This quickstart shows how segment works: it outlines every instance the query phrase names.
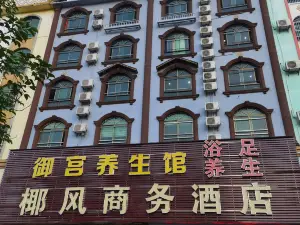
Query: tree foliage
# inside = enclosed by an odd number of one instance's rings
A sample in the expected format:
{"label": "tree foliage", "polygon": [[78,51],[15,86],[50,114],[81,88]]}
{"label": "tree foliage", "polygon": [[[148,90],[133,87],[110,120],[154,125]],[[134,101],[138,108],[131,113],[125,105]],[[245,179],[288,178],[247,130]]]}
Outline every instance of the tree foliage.
{"label": "tree foliage", "polygon": [[18,48],[32,36],[36,36],[37,30],[31,26],[26,20],[18,18],[16,15],[18,10],[14,1],[15,0],[0,0],[0,74],[4,80],[8,80],[7,84],[0,87],[0,143],[9,142],[7,143],[12,143],[12,139],[9,134],[8,130],[10,129],[9,123],[7,121],[7,111],[14,116],[17,112],[14,106],[18,105],[19,111],[24,105],[22,99],[27,99],[34,96],[29,96],[28,91],[29,89],[35,90],[37,82],[52,78],[53,76],[51,72],[51,65],[42,60],[41,56],[35,56],[31,54],[27,54],[9,49],[8,46],[14,45],[18,47]]}

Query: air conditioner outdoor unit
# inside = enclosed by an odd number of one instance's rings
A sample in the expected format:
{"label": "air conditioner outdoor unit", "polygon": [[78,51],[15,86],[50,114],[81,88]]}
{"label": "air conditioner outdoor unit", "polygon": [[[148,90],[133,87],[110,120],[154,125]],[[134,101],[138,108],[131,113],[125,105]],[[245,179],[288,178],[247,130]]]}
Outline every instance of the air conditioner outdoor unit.
{"label": "air conditioner outdoor unit", "polygon": [[217,77],[216,79],[216,72],[204,72],[203,75],[203,81],[204,83],[208,82],[212,82],[216,81]]}
{"label": "air conditioner outdoor unit", "polygon": [[96,9],[94,12],[94,18],[98,19],[102,19],[104,14],[104,9]]}
{"label": "air conditioner outdoor unit", "polygon": [[86,57],[86,62],[89,64],[93,64],[97,63],[98,59],[98,54],[96,53],[92,53],[94,54],[88,54]]}
{"label": "air conditioner outdoor unit", "polygon": [[201,55],[202,53],[202,59],[205,60],[211,60],[213,59],[215,55],[214,54],[214,50],[212,49],[205,49],[207,50],[202,50]]}
{"label": "air conditioner outdoor unit", "polygon": [[79,97],[79,101],[82,103],[90,103],[92,99],[92,93],[90,92],[82,92],[84,93],[80,93]]}
{"label": "air conditioner outdoor unit", "polygon": [[277,20],[276,22],[278,30],[280,31],[284,31],[289,29],[291,26],[291,24],[289,20]]}
{"label": "air conditioner outdoor unit", "polygon": [[92,26],[94,30],[98,30],[102,28],[103,26],[103,20],[101,19],[97,19],[99,20],[94,20]]}
{"label": "air conditioner outdoor unit", "polygon": [[75,124],[73,128],[73,132],[77,134],[81,134],[81,135],[86,133],[87,131],[87,124]]}
{"label": "air conditioner outdoor unit", "polygon": [[294,72],[296,71],[297,73],[300,69],[300,60],[293,60],[295,61],[290,61],[286,62],[286,70],[290,72]]}
{"label": "air conditioner outdoor unit", "polygon": [[213,44],[213,38],[212,37],[209,37],[205,38],[201,38],[201,44],[202,48],[212,48]]}
{"label": "air conditioner outdoor unit", "polygon": [[210,15],[206,15],[204,16],[200,16],[199,19],[200,23],[202,26],[206,26],[210,25],[212,21],[212,17]]}
{"label": "air conditioner outdoor unit", "polygon": [[208,134],[207,139],[210,140],[220,140],[221,138],[221,134]]}
{"label": "air conditioner outdoor unit", "polygon": [[205,61],[207,62],[202,62],[202,67],[204,72],[209,72],[215,70],[216,66],[214,61]]}
{"label": "air conditioner outdoor unit", "polygon": [[207,102],[205,105],[205,110],[208,112],[217,112],[219,109],[219,103],[217,102]]}
{"label": "air conditioner outdoor unit", "polygon": [[200,30],[200,36],[203,37],[210,37],[212,34],[212,26],[208,26],[204,27],[201,27]]}
{"label": "air conditioner outdoor unit", "polygon": [[199,0],[200,5],[206,5],[210,4],[210,0]]}
{"label": "air conditioner outdoor unit", "polygon": [[204,83],[204,91],[209,92],[215,92],[217,89],[217,83],[215,82],[211,82],[207,83]]}
{"label": "air conditioner outdoor unit", "polygon": [[202,5],[204,6],[199,6],[199,11],[201,15],[206,15],[210,14],[211,10],[211,9],[210,5]]}
{"label": "air conditioner outdoor unit", "polygon": [[98,52],[99,48],[99,42],[91,42],[90,44],[89,42],[88,49],[91,53],[92,52]]}
{"label": "air conditioner outdoor unit", "polygon": [[85,90],[89,90],[93,88],[94,86],[94,80],[92,79],[86,79],[88,80],[83,80],[81,84],[81,87]]}
{"label": "air conditioner outdoor unit", "polygon": [[206,126],[209,127],[219,127],[221,123],[220,118],[219,116],[215,116],[211,117],[206,117]]}
{"label": "air conditioner outdoor unit", "polygon": [[79,107],[78,107],[76,111],[76,115],[79,117],[87,117],[90,113],[90,107],[88,106],[81,106]]}

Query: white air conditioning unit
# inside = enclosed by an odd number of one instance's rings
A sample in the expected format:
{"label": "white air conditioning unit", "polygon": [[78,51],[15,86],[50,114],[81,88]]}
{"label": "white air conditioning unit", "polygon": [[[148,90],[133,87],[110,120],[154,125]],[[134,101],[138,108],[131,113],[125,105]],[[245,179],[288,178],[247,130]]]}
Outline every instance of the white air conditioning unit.
{"label": "white air conditioning unit", "polygon": [[216,81],[217,77],[216,79],[216,72],[204,72],[203,75],[203,81],[204,83],[208,82],[212,82]]}
{"label": "white air conditioning unit", "polygon": [[219,109],[219,103],[217,102],[207,102],[205,105],[205,111],[210,112],[217,112]]}
{"label": "white air conditioning unit", "polygon": [[209,72],[215,70],[216,66],[214,61],[205,61],[207,62],[202,62],[202,67],[204,72]]}
{"label": "white air conditioning unit", "polygon": [[208,134],[207,139],[208,140],[220,140],[221,138],[221,134]]}
{"label": "white air conditioning unit", "polygon": [[212,48],[213,44],[213,38],[212,37],[209,37],[205,38],[201,38],[201,44],[202,48]]}
{"label": "white air conditioning unit", "polygon": [[75,124],[73,128],[73,132],[77,134],[81,134],[81,135],[86,133],[87,131],[87,124]]}
{"label": "white air conditioning unit", "polygon": [[91,52],[98,52],[99,50],[99,42],[92,42],[88,44],[88,50]]}
{"label": "white air conditioning unit", "polygon": [[300,111],[297,111],[296,113],[296,117],[300,123]]}
{"label": "white air conditioning unit", "polygon": [[209,127],[219,127],[221,123],[220,117],[218,116],[215,116],[211,117],[206,117],[206,126]]}
{"label": "white air conditioning unit", "polygon": [[94,12],[94,18],[98,19],[102,19],[104,14],[104,9],[96,9]]}
{"label": "white air conditioning unit", "polygon": [[300,60],[293,60],[295,61],[290,61],[286,62],[285,66],[287,71],[292,72],[296,72],[294,71],[298,72],[300,69]]}
{"label": "white air conditioning unit", "polygon": [[207,50],[203,50],[201,51],[202,59],[205,60],[211,60],[215,57],[214,53],[214,50],[212,49],[205,49]]}
{"label": "white air conditioning unit", "polygon": [[207,92],[215,92],[217,89],[217,83],[215,82],[211,82],[207,83],[204,83],[204,91]]}
{"label": "white air conditioning unit", "polygon": [[99,20],[94,20],[92,26],[94,30],[98,30],[102,28],[103,26],[103,20],[101,19],[97,19]]}
{"label": "white air conditioning unit", "polygon": [[81,106],[79,107],[78,107],[76,111],[76,115],[79,117],[87,117],[90,113],[90,107],[88,106]]}
{"label": "white air conditioning unit", "polygon": [[210,5],[201,5],[203,6],[199,6],[199,11],[201,15],[206,15],[210,14],[211,10],[211,9]]}
{"label": "white air conditioning unit", "polygon": [[210,25],[212,21],[212,17],[210,15],[206,15],[204,16],[200,16],[199,19],[200,23],[202,26],[206,26]]}
{"label": "white air conditioning unit", "polygon": [[90,92],[82,92],[84,93],[80,93],[79,96],[79,101],[82,103],[90,103],[92,99],[92,93]]}
{"label": "white air conditioning unit", "polygon": [[210,4],[210,0],[199,0],[200,5],[206,5]]}
{"label": "white air conditioning unit", "polygon": [[86,79],[88,80],[83,80],[81,84],[81,87],[85,90],[89,90],[93,88],[94,86],[94,80],[92,79]]}
{"label": "white air conditioning unit", "polygon": [[278,20],[277,22],[276,20],[277,28],[280,32],[281,31],[289,30],[289,29],[291,26],[291,24],[289,20]]}
{"label": "white air conditioning unit", "polygon": [[200,36],[203,37],[210,37],[212,34],[212,26],[208,26],[204,27],[201,27],[200,30]]}
{"label": "white air conditioning unit", "polygon": [[86,62],[89,64],[93,64],[97,63],[98,59],[98,54],[96,53],[92,53],[94,54],[88,54],[86,57]]}

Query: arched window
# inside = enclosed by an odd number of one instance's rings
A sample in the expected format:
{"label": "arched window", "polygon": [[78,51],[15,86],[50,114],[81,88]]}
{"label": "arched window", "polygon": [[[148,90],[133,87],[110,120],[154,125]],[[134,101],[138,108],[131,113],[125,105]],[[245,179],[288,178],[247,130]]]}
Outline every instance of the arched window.
{"label": "arched window", "polygon": [[[34,16],[28,16],[30,17],[26,17],[25,19],[26,23],[27,21],[31,27],[38,29],[38,27],[40,20],[38,17]],[[30,34],[29,33],[28,37],[31,38],[34,36]]]}
{"label": "arched window", "polygon": [[30,50],[26,48],[22,48],[18,49],[14,52],[17,53],[22,53],[26,55],[31,53],[31,50]]}
{"label": "arched window", "polygon": [[299,42],[300,38],[300,16],[299,16],[295,18],[293,22],[294,23],[294,27],[296,32],[296,35]]}
{"label": "arched window", "polygon": [[251,12],[250,13],[254,11],[254,8],[252,8],[251,0],[217,0],[217,3],[218,13],[215,15],[220,16],[225,15],[229,15],[247,12]]}
{"label": "arched window", "polygon": [[189,37],[187,34],[183,33],[173,33],[168,36],[167,37],[165,41],[165,53],[168,54],[174,55],[181,54],[185,54],[189,53],[190,49],[190,42]]}
{"label": "arched window", "polygon": [[269,137],[269,134],[266,115],[260,111],[254,108],[243,108],[236,112],[233,117],[234,123],[235,137],[238,138],[261,137]]}
{"label": "arched window", "polygon": [[118,9],[117,10],[115,14],[115,22],[118,23],[132,21],[136,20],[136,11],[134,7],[130,6],[125,6]]}
{"label": "arched window", "polygon": [[52,122],[47,124],[40,130],[39,139],[37,145],[37,147],[42,148],[56,147],[63,146],[65,141],[65,137],[64,132],[65,134],[65,128],[66,128],[64,124],[60,122]]}
{"label": "arched window", "polygon": [[113,43],[111,47],[111,51],[110,58],[113,59],[128,58],[132,58],[133,54],[133,43],[130,41],[132,40],[118,40],[114,42]]}
{"label": "arched window", "polygon": [[248,27],[239,25],[235,25],[237,26],[232,26],[225,30],[225,46],[229,47],[230,48],[236,48],[250,46],[252,41],[250,35],[250,31]]}
{"label": "arched window", "polygon": [[72,96],[73,87],[73,83],[69,81],[60,81],[53,86],[50,91],[50,97],[49,95],[48,105],[49,107],[54,106],[67,106],[72,104],[71,98]]}
{"label": "arched window", "polygon": [[60,67],[68,67],[77,66],[80,62],[78,61],[80,61],[82,49],[78,46],[73,44],[71,44],[64,47],[64,48],[59,51],[58,58],[56,66],[59,68]]}
{"label": "arched window", "polygon": [[88,19],[88,15],[85,12],[81,11],[74,11],[76,12],[72,12],[71,14],[67,16],[67,19],[64,25],[64,31],[65,33],[78,32],[82,32],[86,30],[87,23]]}
{"label": "arched window", "polygon": [[171,16],[172,15],[188,13],[188,2],[185,0],[169,0],[167,3],[167,7],[166,12],[167,10],[167,15]]}
{"label": "arched window", "polygon": [[[13,52],[17,55],[15,56],[22,58],[22,54],[25,55],[32,53],[30,52],[32,51],[26,48],[20,48],[16,50]],[[19,68],[19,72],[23,73],[23,71],[24,73],[26,68],[25,65],[19,65],[18,70]]]}
{"label": "arched window", "polygon": [[110,78],[107,82],[107,89],[105,95],[105,101],[110,101],[129,100],[130,98],[130,89],[131,81],[129,77],[121,74],[119,74]]}
{"label": "arched window", "polygon": [[164,81],[164,96],[177,96],[192,95],[192,77],[190,73],[185,70],[179,69],[177,69],[170,72],[165,76]]}
{"label": "arched window", "polygon": [[103,122],[101,126],[101,130],[99,144],[105,144],[122,143],[126,143],[127,139],[128,127],[127,121],[124,119],[120,117],[111,117],[113,118],[109,118]]}
{"label": "arched window", "polygon": [[193,118],[190,116],[184,113],[176,113],[169,115],[164,121],[164,140],[165,142],[172,141],[187,141],[194,140],[193,125]]}

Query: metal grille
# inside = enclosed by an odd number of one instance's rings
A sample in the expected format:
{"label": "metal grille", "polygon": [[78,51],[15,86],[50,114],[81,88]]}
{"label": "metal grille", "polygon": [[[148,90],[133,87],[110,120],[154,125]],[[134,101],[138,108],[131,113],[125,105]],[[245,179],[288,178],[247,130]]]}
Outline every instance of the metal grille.
{"label": "metal grille", "polygon": [[295,18],[294,21],[294,25],[296,33],[297,39],[300,40],[300,16],[299,16]]}

